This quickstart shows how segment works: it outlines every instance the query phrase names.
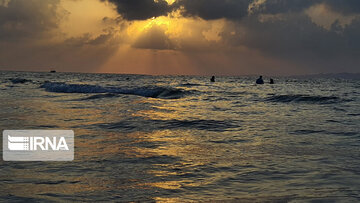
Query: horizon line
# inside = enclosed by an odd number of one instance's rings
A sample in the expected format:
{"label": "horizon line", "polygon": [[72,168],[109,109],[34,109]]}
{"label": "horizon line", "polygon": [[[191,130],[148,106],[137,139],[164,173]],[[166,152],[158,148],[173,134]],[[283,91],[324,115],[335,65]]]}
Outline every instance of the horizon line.
{"label": "horizon line", "polygon": [[43,73],[51,73],[50,70],[51,71],[55,70],[56,72],[52,74],[61,73],[69,73],[90,74],[104,74],[125,75],[133,75],[154,76],[194,76],[207,77],[211,76],[222,77],[236,77],[240,76],[244,77],[249,76],[258,76],[260,75],[270,77],[298,77],[307,76],[328,75],[332,75],[347,74],[356,75],[360,74],[360,72],[322,72],[318,73],[298,74],[294,74],[276,75],[272,75],[259,73],[247,74],[237,74],[239,75],[231,74],[209,74],[205,75],[197,74],[161,74],[131,73],[127,73],[105,72],[84,72],[62,71],[58,71],[54,69],[49,69],[49,71],[45,71],[38,70],[34,71],[28,70],[16,70],[0,69],[0,71],[9,72],[22,72]]}

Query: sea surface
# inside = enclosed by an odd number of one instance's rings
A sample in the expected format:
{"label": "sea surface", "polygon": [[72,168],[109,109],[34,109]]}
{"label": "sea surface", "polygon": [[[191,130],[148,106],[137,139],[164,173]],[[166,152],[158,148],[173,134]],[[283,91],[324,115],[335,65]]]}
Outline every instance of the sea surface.
{"label": "sea surface", "polygon": [[217,77],[215,83],[211,83],[208,76],[162,76],[72,73],[45,73],[0,71],[0,130],[33,129],[66,129],[75,131],[75,159],[71,162],[16,162],[0,161],[0,202],[9,201],[147,201],[181,202],[188,201],[277,202],[360,202],[360,80],[275,77],[275,85],[270,85],[266,76],[264,85],[254,85],[255,77]]}

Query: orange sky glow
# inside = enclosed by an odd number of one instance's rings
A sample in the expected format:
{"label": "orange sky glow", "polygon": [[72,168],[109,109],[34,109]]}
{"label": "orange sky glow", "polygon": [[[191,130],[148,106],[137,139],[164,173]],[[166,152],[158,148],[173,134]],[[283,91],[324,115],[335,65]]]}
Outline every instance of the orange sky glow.
{"label": "orange sky glow", "polygon": [[[11,48],[3,51],[3,58],[0,58],[0,69],[10,69],[44,71],[53,68],[63,71],[147,74],[233,75],[256,74],[281,75],[340,71],[339,66],[347,67],[345,71],[354,72],[354,67],[359,64],[359,60],[349,57],[352,53],[345,53],[351,48],[341,44],[344,53],[333,57],[334,53],[327,53],[328,48],[322,46],[328,43],[324,41],[316,45],[317,39],[328,40],[329,45],[338,38],[334,34],[342,34],[360,18],[358,13],[345,14],[337,11],[325,3],[314,4],[295,12],[259,12],[268,1],[264,0],[252,0],[244,9],[245,14],[239,17],[215,15],[217,9],[209,11],[200,9],[193,11],[185,5],[186,0],[166,0],[168,8],[184,3],[184,5],[156,16],[134,19],[133,13],[126,15],[127,10],[119,10],[124,1],[88,0],[61,0],[57,2],[33,0],[16,2],[10,1],[0,1],[0,9],[16,9],[21,6],[27,16],[35,16],[27,28],[23,22],[4,21],[3,28],[11,34],[20,30],[24,35],[20,40],[13,40],[9,37],[0,42]],[[154,0],[152,4],[164,4],[164,0]],[[303,33],[291,30],[298,27],[304,29]],[[306,29],[312,29],[313,35],[308,33]],[[27,31],[33,23],[34,30]],[[335,43],[347,44],[343,40]],[[295,26],[304,22],[304,26]],[[34,35],[25,35],[33,31]],[[231,6],[223,8],[231,9]],[[336,31],[334,25],[338,26]]]}

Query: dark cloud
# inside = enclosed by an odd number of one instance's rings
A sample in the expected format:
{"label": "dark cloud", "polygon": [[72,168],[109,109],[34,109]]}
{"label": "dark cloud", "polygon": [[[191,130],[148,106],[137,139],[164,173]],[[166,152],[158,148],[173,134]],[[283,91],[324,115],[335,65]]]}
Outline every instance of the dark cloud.
{"label": "dark cloud", "polygon": [[[353,20],[351,24],[347,26],[343,29],[343,32],[340,32],[339,35],[344,39],[345,47],[348,51],[347,50],[346,54],[351,55],[357,59],[360,54],[360,18],[355,18],[357,19]],[[332,27],[336,27],[338,26],[334,26]]]}
{"label": "dark cloud", "polygon": [[[254,64],[262,65],[256,54],[248,64],[244,62],[255,53],[275,61],[286,62],[309,72],[322,72],[351,71],[358,70],[360,62],[360,18],[353,14],[360,14],[360,0],[268,0],[263,2],[250,0],[178,0],[173,4],[169,5],[165,0],[107,0],[115,5],[121,17],[115,18],[104,17],[102,21],[109,29],[101,31],[97,34],[90,33],[75,37],[67,37],[58,29],[60,21],[66,18],[67,13],[60,8],[60,0],[10,0],[7,5],[0,3],[0,66],[4,69],[10,69],[14,67],[25,70],[49,70],[49,67],[59,68],[63,71],[94,71],[112,56],[120,48],[116,36],[125,40],[130,40],[122,32],[131,24],[130,20],[142,20],[154,17],[167,15],[174,10],[180,9],[182,15],[186,17],[195,17],[194,23],[184,27],[185,31],[191,31],[191,35],[181,34],[175,38],[166,34],[166,27],[154,25],[142,32],[131,46],[137,51],[141,49],[158,50],[179,50],[190,57],[197,54],[207,52],[204,56],[200,57],[203,63],[198,66],[209,68],[209,58],[216,60],[218,55],[224,55],[224,59],[214,66],[214,71],[224,63],[228,61],[225,57],[231,55],[232,63],[238,63],[236,67],[240,67],[244,63],[250,67]],[[332,10],[346,16],[350,16],[353,21],[344,23],[337,20],[327,29],[315,22],[304,10],[316,4],[325,4]],[[204,32],[211,31],[211,26],[204,21],[197,22],[196,18],[211,20],[224,18],[225,29],[221,28],[221,39],[217,42],[205,39]],[[249,15],[248,8],[255,2],[259,3]],[[286,71],[288,67],[282,67],[278,70]],[[193,61],[200,60],[194,56]],[[267,67],[271,70],[277,67]]]}
{"label": "dark cloud", "polygon": [[5,4],[0,4],[0,69],[33,70],[43,70],[47,71],[52,68],[58,68],[62,71],[83,71],[85,72],[94,71],[116,51],[117,47],[116,40],[114,39],[112,31],[104,31],[102,34],[96,35],[89,33],[79,37],[68,37],[59,29],[59,25],[62,20],[66,19],[68,12],[60,7],[60,1],[56,0],[12,0]]}
{"label": "dark cloud", "polygon": [[[329,72],[338,70],[349,71],[356,70],[360,62],[357,56],[360,54],[360,41],[358,36],[360,35],[360,18],[354,20],[351,24],[344,27],[339,26],[337,21],[333,24],[332,29],[328,30],[314,23],[309,16],[303,13],[287,13],[279,19],[275,20],[260,21],[256,16],[246,18],[240,23],[227,27],[222,34],[223,39],[230,46],[243,46],[260,51],[263,54],[270,57],[276,58],[296,64],[300,66],[305,70],[310,71],[320,71]],[[240,30],[235,29],[237,26],[241,27]],[[231,32],[236,33],[235,35],[231,35]],[[242,29],[247,31],[241,32]]]}
{"label": "dark cloud", "polygon": [[125,19],[130,20],[143,20],[148,19],[153,17],[164,16],[168,15],[172,11],[179,9],[181,9],[182,13],[185,17],[199,17],[208,20],[218,19],[222,18],[233,19],[240,19],[247,15],[248,7],[252,0],[177,0],[174,4],[170,5],[164,0],[160,0],[156,1],[152,0],[107,0],[111,2],[116,5],[118,13]]}
{"label": "dark cloud", "polygon": [[165,0],[160,0],[156,1],[152,0],[107,0],[115,5],[119,14],[121,14],[124,19],[129,20],[145,20],[150,18],[155,17],[166,15],[173,9]]}
{"label": "dark cloud", "polygon": [[116,5],[118,13],[125,19],[130,20],[143,20],[148,19],[153,17],[164,16],[168,15],[172,11],[179,9],[181,9],[182,13],[185,17],[199,17],[208,20],[223,18],[234,19],[240,19],[247,15],[247,9],[252,0],[177,0],[174,4],[170,5],[164,0],[156,0],[158,1],[150,0],[107,0],[111,2]]}
{"label": "dark cloud", "polygon": [[51,30],[57,27],[59,21],[61,17],[58,15],[56,15],[58,7],[59,1],[57,0],[12,0],[6,5],[0,6],[0,40],[17,40],[33,38],[44,37]]}
{"label": "dark cloud", "polygon": [[[249,5],[256,3],[258,1],[252,0],[176,0],[174,4],[170,5],[164,0],[160,0],[156,1],[152,0],[107,0],[115,5],[119,14],[126,20],[145,20],[153,17],[164,16],[175,10],[180,9],[183,16],[188,17],[199,17],[206,20],[211,20],[223,18],[231,20],[239,20],[248,15]],[[250,9],[253,14],[270,14],[287,13],[300,12],[316,4],[325,3],[335,11],[345,14],[360,13],[360,0],[346,0],[342,1],[338,0],[268,0]]]}
{"label": "dark cloud", "polygon": [[324,0],[324,2],[332,8],[332,10],[339,12],[346,15],[358,13],[360,13],[360,1],[358,0]]}
{"label": "dark cloud", "polygon": [[360,13],[360,1],[358,0],[290,0],[292,1],[286,0],[268,0],[261,4],[257,10],[257,12],[261,13],[265,13],[274,14],[281,13],[300,12],[312,6],[317,4],[324,3],[329,6],[332,10],[339,12],[346,15],[349,14]]}
{"label": "dark cloud", "polygon": [[310,7],[310,6],[320,1],[316,0],[268,0],[263,3],[259,5],[259,6],[255,12],[260,13],[264,13],[273,14],[291,12],[298,12]]}
{"label": "dark cloud", "polygon": [[248,7],[251,1],[249,0],[177,0],[174,5],[180,8],[184,8],[182,13],[184,16],[199,17],[208,20],[218,19],[222,18],[233,19],[240,19],[247,15]]}

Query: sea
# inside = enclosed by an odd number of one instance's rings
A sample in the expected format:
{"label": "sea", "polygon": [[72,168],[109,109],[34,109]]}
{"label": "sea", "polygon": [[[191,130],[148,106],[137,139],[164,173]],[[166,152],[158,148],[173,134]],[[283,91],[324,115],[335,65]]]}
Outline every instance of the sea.
{"label": "sea", "polygon": [[264,76],[265,84],[255,85],[256,76],[216,76],[216,82],[210,82],[210,76],[164,76],[84,73],[61,73],[0,71],[0,130],[40,129],[49,130],[73,130],[75,134],[75,157],[73,161],[63,162],[21,162],[0,160],[0,202],[170,202],[360,202],[360,79],[289,77],[273,77],[275,84],[268,84],[269,77]]}

